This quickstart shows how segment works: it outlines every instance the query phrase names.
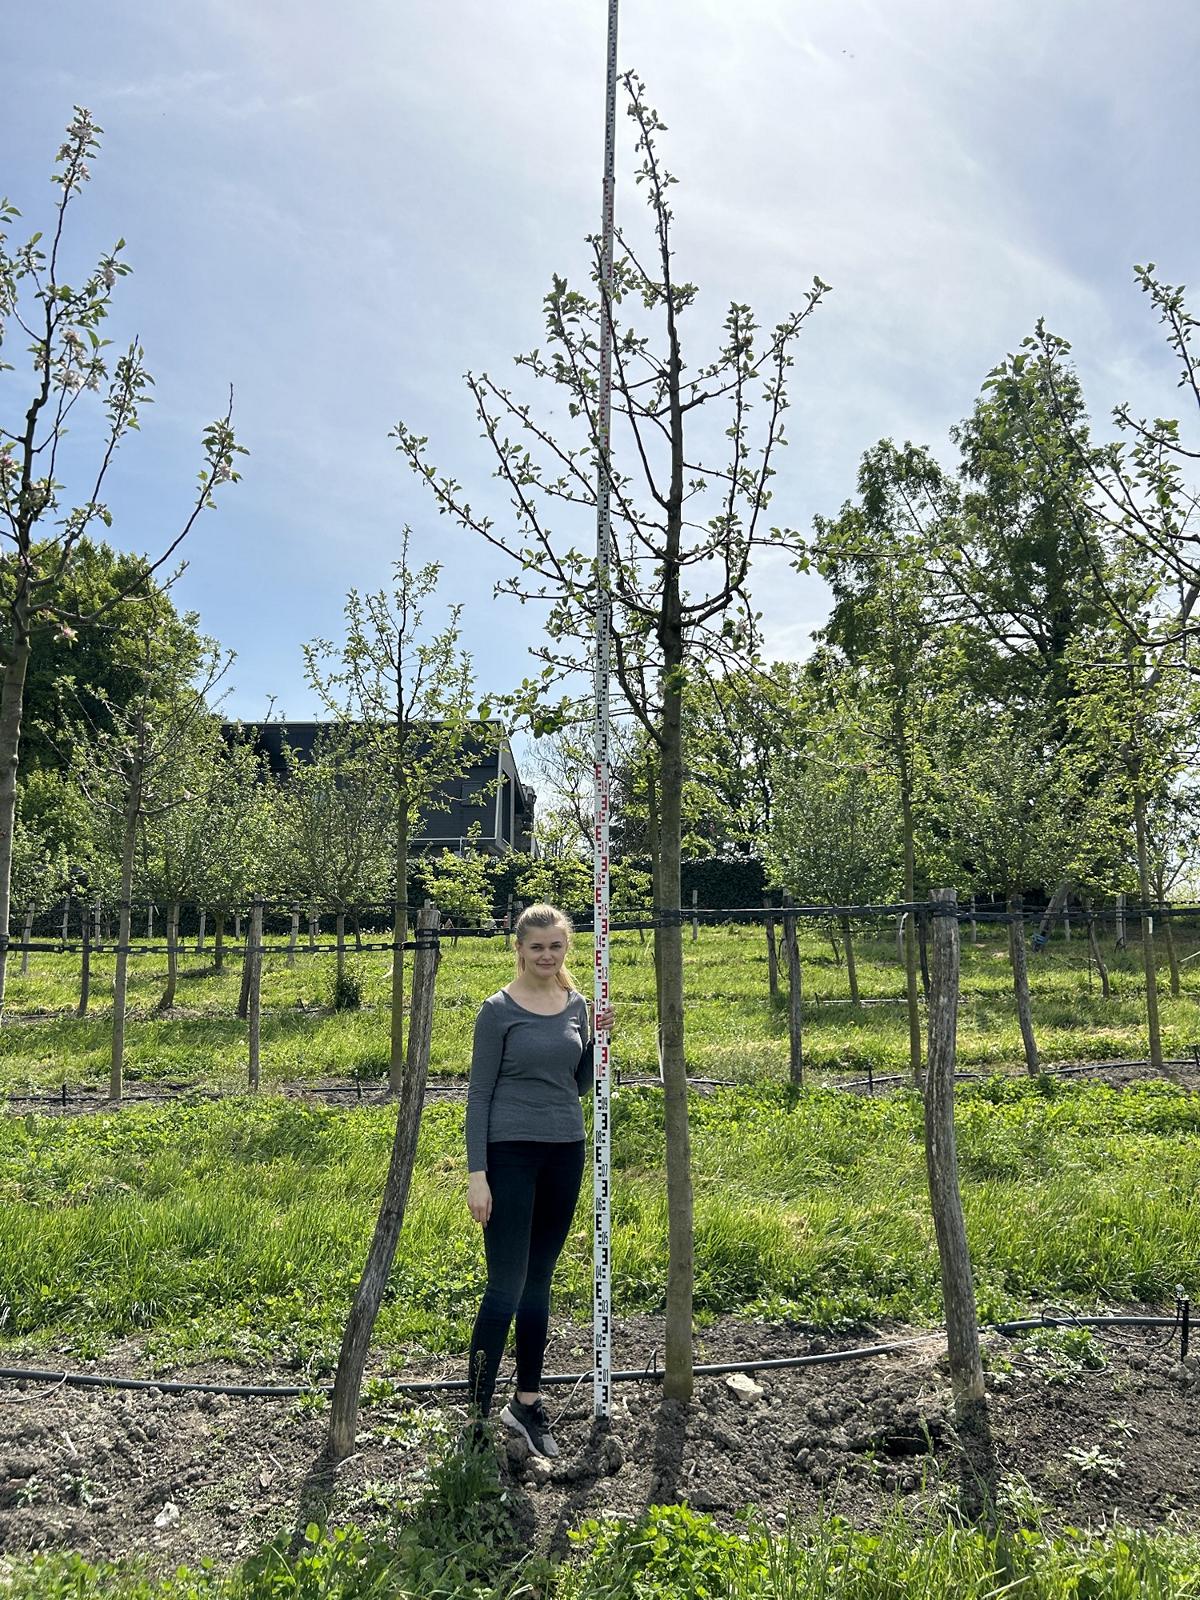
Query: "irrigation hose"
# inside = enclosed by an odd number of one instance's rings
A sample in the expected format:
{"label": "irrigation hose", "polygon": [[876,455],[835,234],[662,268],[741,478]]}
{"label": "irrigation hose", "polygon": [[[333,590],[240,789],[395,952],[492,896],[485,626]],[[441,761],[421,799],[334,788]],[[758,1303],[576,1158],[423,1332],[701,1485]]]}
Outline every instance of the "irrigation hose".
{"label": "irrigation hose", "polygon": [[[315,1393],[332,1394],[332,1386],[220,1384],[184,1380],[150,1379],[27,1368],[0,1368],[0,1380],[132,1391],[155,1391],[165,1394],[204,1394],[233,1398],[287,1399]],[[734,1362],[695,1364],[693,1370],[695,1377],[784,1370],[874,1358],[895,1353],[944,1336],[941,1331],[906,1339],[853,1348],[776,1358],[750,1358]],[[1179,1318],[1132,1314],[1030,1318],[989,1325],[982,1330],[1008,1335],[1048,1327],[1176,1327]],[[391,1381],[396,1392],[415,1394],[462,1392],[469,1388],[467,1379]],[[665,1372],[655,1363],[644,1368],[611,1372],[612,1382],[662,1382]],[[550,1374],[542,1377],[543,1386],[579,1385],[592,1375],[584,1374]]]}

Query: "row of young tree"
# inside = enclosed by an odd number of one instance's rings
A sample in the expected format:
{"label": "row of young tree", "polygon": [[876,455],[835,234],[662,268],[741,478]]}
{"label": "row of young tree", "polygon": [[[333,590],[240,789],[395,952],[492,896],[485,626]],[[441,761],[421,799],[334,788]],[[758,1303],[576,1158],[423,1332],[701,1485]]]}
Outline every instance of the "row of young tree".
{"label": "row of young tree", "polygon": [[[668,1185],[667,1393],[691,1393],[692,1211],[687,1101],[680,866],[687,834],[767,850],[798,897],[852,902],[899,894],[910,903],[938,877],[1011,898],[1034,885],[1052,889],[1051,906],[1131,880],[1146,907],[1187,852],[1194,656],[1189,649],[1200,579],[1190,462],[1179,424],[1118,409],[1113,439],[1093,440],[1067,346],[1042,327],[992,374],[974,414],[954,435],[955,470],[925,448],[882,441],[864,455],[855,496],[807,535],[775,519],[771,495],[798,338],[828,292],[818,277],[797,308],[764,333],[745,304],[731,304],[716,352],[685,360],[685,328],[699,291],[676,271],[671,175],[660,157],[662,123],[632,73],[624,79],[650,227],[621,226],[611,272],[596,252],[586,287],[556,276],[545,302],[545,344],[518,359],[515,386],[470,373],[468,388],[506,505],[499,513],[429,461],[426,437],[402,421],[395,444],[443,515],[512,564],[501,591],[545,606],[539,670],[506,704],[544,735],[578,721],[578,673],[600,611],[612,610],[616,685],[631,747],[620,794],[618,850],[639,839],[650,859],[660,1023]],[[0,706],[0,928],[8,928],[22,711],[30,663],[135,596],[153,613],[150,579],[233,471],[237,450],[227,417],[208,431],[198,494],[177,538],[109,602],[76,610],[65,585],[91,525],[108,519],[98,486],[148,383],[136,345],[108,371],[99,331],[122,264],[118,245],[76,291],[62,283],[57,260],[66,205],[82,184],[98,130],[80,111],[60,155],[61,203],[49,252],[33,241],[0,257],[0,314],[33,339],[34,402],[0,438],[0,503],[7,523]],[[457,657],[457,621],[427,644],[407,599],[351,597],[346,644],[313,647],[309,672],[333,718],[372,728],[371,765],[389,775],[396,943],[407,933],[406,858],[417,797],[454,751],[470,697]],[[158,656],[131,651],[136,719],[93,728],[91,782],[121,826],[121,901],[129,901],[141,841],[187,813],[164,796],[185,728],[200,728],[220,663],[207,646],[196,651],[167,713],[151,685]],[[751,571],[764,550],[824,577],[834,603],[812,660],[776,671],[763,661]],[[82,394],[107,382],[110,432],[97,485],[73,511],[60,506],[54,464],[66,419]],[[1138,279],[1165,326],[1188,400],[1200,403],[1191,319],[1181,293],[1146,267]],[[613,331],[615,428],[610,449],[598,442],[599,337],[606,322]],[[613,511],[615,544],[603,593],[589,550],[600,481]],[[922,1067],[915,928],[909,918],[906,952],[914,1073]],[[1158,1053],[1152,938],[1145,923],[1152,1054]],[[427,757],[415,729],[447,728]],[[403,1038],[393,1037],[393,1071],[402,1074]],[[295,791],[322,783],[320,760]],[[22,289],[32,289],[33,318],[20,314]],[[330,832],[316,831],[313,856],[330,847]]]}
{"label": "row of young tree", "polygon": [[[506,504],[502,516],[429,460],[427,438],[402,421],[396,444],[441,513],[513,564],[499,590],[546,606],[539,690],[571,681],[599,614],[612,606],[615,674],[628,734],[617,803],[618,851],[636,841],[653,859],[653,902],[667,914],[656,936],[669,1218],[666,1353],[668,1395],[690,1396],[693,1253],[679,863],[689,829],[712,845],[768,851],[780,880],[804,900],[849,903],[918,896],[947,880],[1009,902],[1015,983],[1024,989],[1023,891],[1049,891],[1048,924],[1068,899],[1131,886],[1144,910],[1166,895],[1189,862],[1195,829],[1193,616],[1200,593],[1200,536],[1190,472],[1197,455],[1178,422],[1117,407],[1112,438],[1094,439],[1068,345],[1041,326],[990,374],[974,413],[952,434],[953,468],[929,448],[883,440],[864,453],[854,496],[807,535],[776,519],[770,498],[797,338],[828,292],[818,277],[800,307],[763,338],[748,306],[733,303],[717,353],[684,359],[683,322],[698,293],[675,267],[671,176],[659,154],[663,126],[634,74],[623,79],[637,138],[637,180],[649,208],[648,240],[622,225],[610,272],[594,239],[591,284],[581,289],[556,276],[545,300],[545,345],[518,358],[514,387],[471,373],[466,383]],[[766,663],[751,594],[752,567],[765,550],[825,579],[833,606],[804,665]],[[1200,405],[1200,379],[1183,292],[1144,267],[1136,277],[1163,324],[1186,401]],[[551,757],[560,775],[559,840],[586,839],[586,743],[566,736]],[[912,1070],[923,1081],[916,917],[907,918],[905,948]],[[606,593],[588,549],[600,482],[612,507],[614,546]],[[610,450],[597,428],[603,324],[612,329],[614,429]],[[1142,916],[1151,1058],[1161,1064],[1152,919]],[[571,724],[569,703],[539,725]]]}

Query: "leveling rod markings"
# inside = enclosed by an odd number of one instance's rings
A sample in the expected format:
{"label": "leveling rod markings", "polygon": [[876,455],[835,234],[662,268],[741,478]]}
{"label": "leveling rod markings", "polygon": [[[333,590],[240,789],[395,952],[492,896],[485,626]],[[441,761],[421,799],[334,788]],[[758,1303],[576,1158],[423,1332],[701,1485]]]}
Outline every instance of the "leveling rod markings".
{"label": "leveling rod markings", "polygon": [[[611,288],[613,259],[618,0],[609,0],[608,16],[605,138],[600,267],[600,386],[597,419],[597,527],[594,692],[594,1004],[598,1014],[610,1003],[609,930],[610,893],[609,848],[610,803],[609,694],[611,635],[610,554],[611,539],[610,468],[612,376]],[[611,1402],[611,1215],[610,1034],[597,1026],[594,1050],[594,1197],[593,1400],[595,1417],[609,1417]]]}

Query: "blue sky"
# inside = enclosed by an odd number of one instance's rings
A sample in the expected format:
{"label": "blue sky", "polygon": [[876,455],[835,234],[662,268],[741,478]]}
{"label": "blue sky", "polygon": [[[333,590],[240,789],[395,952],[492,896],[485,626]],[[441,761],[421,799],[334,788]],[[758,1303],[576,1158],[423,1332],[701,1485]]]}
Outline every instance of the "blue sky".
{"label": "blue sky", "polygon": [[[8,23],[0,113],[0,188],[40,227],[54,198],[47,177],[73,102],[86,105],[105,130],[102,153],[71,227],[73,261],[123,235],[135,273],[121,285],[109,332],[143,339],[158,398],[109,482],[117,543],[154,549],[179,523],[197,467],[199,433],[232,386],[246,477],[190,537],[179,597],[236,656],[229,707],[241,716],[313,711],[301,674],[301,641],[337,633],[345,589],[383,584],[406,521],[419,557],[444,561],[444,598],[464,604],[464,631],[484,688],[503,691],[523,675],[536,612],[491,595],[503,561],[436,516],[387,437],[398,417],[430,437],[430,456],[489,503],[491,469],[460,379],[467,367],[507,378],[511,355],[539,343],[541,299],[553,271],[585,274],[584,235],[598,226],[605,0],[344,0],[340,7],[284,0],[57,0]],[[969,412],[985,374],[1042,316],[1073,343],[1094,417],[1124,398],[1158,414],[1174,405],[1174,373],[1129,269],[1153,258],[1172,282],[1195,280],[1200,222],[1190,181],[1200,122],[1194,88],[1200,9],[1183,0],[622,0],[620,65],[637,69],[670,128],[664,151],[675,173],[679,267],[702,291],[694,363],[731,298],[749,302],[768,326],[799,302],[815,272],[834,287],[798,348],[788,451],[776,482],[775,519],[802,529],[850,495],[860,453],[884,434],[929,443],[951,460],[946,429]],[[824,610],[820,587],[777,562],[761,567],[755,592],[774,653],[801,655]],[[623,117],[618,214],[639,210]],[[21,372],[0,379],[5,420],[29,402]]]}

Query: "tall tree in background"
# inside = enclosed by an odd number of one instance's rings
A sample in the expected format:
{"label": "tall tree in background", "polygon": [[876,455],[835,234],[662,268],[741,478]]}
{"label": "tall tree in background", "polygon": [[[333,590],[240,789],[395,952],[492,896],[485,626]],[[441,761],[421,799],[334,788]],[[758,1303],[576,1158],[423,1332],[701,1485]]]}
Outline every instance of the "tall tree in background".
{"label": "tall tree in background", "polygon": [[[1200,672],[1200,658],[1185,648],[1200,628],[1200,538],[1196,524],[1200,493],[1195,471],[1197,448],[1186,444],[1181,422],[1173,417],[1137,417],[1128,403],[1117,404],[1112,414],[1119,436],[1105,445],[1093,445],[1077,408],[1069,365],[1071,346],[1039,320],[1034,332],[991,375],[995,396],[1023,426],[1030,448],[1049,462],[1064,442],[1071,470],[1087,483],[1086,505],[1075,509],[1080,549],[1091,557],[1090,583],[1104,596],[1105,608],[1127,633],[1148,674],[1156,674],[1162,657],[1183,647],[1167,671]],[[1166,283],[1151,264],[1133,269],[1138,283],[1157,313],[1179,373],[1177,386],[1200,414],[1200,365],[1195,347],[1197,323],[1187,309],[1183,287]],[[1038,936],[1042,943],[1070,888],[1065,879],[1052,898]],[[1033,404],[1027,379],[1031,368],[1043,375],[1039,404]],[[1129,587],[1126,576],[1136,570],[1141,579]],[[1073,496],[1063,502],[1068,510],[1074,506]]]}
{"label": "tall tree in background", "polygon": [[[1026,951],[1023,898],[1026,888],[1052,886],[1067,875],[1074,881],[1081,871],[1083,853],[1095,848],[1101,800],[1094,785],[1073,784],[1071,764],[1064,760],[1061,740],[1039,720],[1036,709],[1018,701],[1011,707],[988,700],[967,701],[939,728],[935,744],[937,764],[954,774],[953,798],[942,810],[948,852],[960,881],[968,881],[976,894],[999,899],[1008,912],[1008,942],[1016,1009],[1028,1073],[1039,1072],[1041,1063],[1034,1031]],[[1054,716],[1057,708],[1047,707],[1042,716]]]}
{"label": "tall tree in background", "polygon": [[1051,738],[1062,737],[1064,706],[1072,691],[1067,662],[1071,645],[1097,623],[1104,610],[1104,596],[1095,572],[1102,555],[1098,526],[1088,504],[1092,484],[1084,454],[1091,449],[1084,400],[1076,374],[1061,354],[1050,352],[1032,357],[1006,377],[1000,368],[989,378],[971,416],[950,433],[960,452],[960,497],[957,515],[942,519],[939,526],[945,589],[970,647],[961,664],[980,695],[988,695],[1046,727]]}
{"label": "tall tree in background", "polygon": [[[1177,784],[1194,739],[1198,697],[1186,671],[1180,651],[1161,646],[1153,650],[1138,644],[1129,627],[1119,625],[1095,637],[1074,668],[1079,688],[1071,703],[1072,714],[1093,759],[1105,769],[1132,838],[1141,920],[1149,1060],[1154,1071],[1162,1072],[1164,1063],[1159,1012],[1153,918],[1155,902],[1150,818],[1155,807],[1164,805]],[[1140,603],[1127,586],[1120,603],[1125,616],[1137,622]],[[1142,609],[1154,604],[1152,593],[1143,589]]]}
{"label": "tall tree in background", "polygon": [[[1169,787],[1150,804],[1147,816],[1148,862],[1154,902],[1161,910],[1168,959],[1170,988],[1173,997],[1178,998],[1181,992],[1181,966],[1169,902],[1174,894],[1194,896],[1195,869],[1200,857],[1200,791],[1192,774]],[[1195,769],[1196,751],[1192,748],[1190,765]]]}
{"label": "tall tree in background", "polygon": [[224,916],[231,910],[244,908],[251,894],[265,892],[266,829],[271,795],[261,781],[259,764],[250,745],[227,738],[216,715],[198,719],[179,742],[168,791],[165,778],[157,804],[144,816],[141,832],[141,882],[150,900],[167,906],[168,977],[159,1008],[166,1010],[175,1004],[178,975],[178,927],[181,904],[190,903],[216,911],[217,964],[221,961]]}
{"label": "tall tree in background", "polygon": [[36,817],[26,818],[18,804],[14,842],[12,876],[13,904],[24,912],[21,972],[24,977],[29,968],[29,942],[37,913],[46,911],[62,897],[69,882],[70,863],[65,848],[40,826]]}
{"label": "tall tree in background", "polygon": [[760,856],[771,833],[779,780],[787,781],[789,755],[804,741],[808,709],[803,689],[803,669],[794,662],[775,661],[760,667],[742,667],[720,674],[707,672],[689,684],[684,707],[688,781],[696,795],[692,800],[693,830],[703,840],[702,854],[742,853]]}
{"label": "tall tree in background", "polygon": [[272,833],[275,825],[275,794],[252,743],[241,737],[237,731],[224,729],[214,721],[207,730],[204,766],[193,815],[202,832],[195,883],[197,904],[214,912],[214,970],[223,968],[226,917],[244,911],[254,896],[265,896],[278,888],[270,873],[274,854]]}
{"label": "tall tree in background", "polygon": [[[124,639],[127,658],[140,674],[141,689],[121,707],[109,706],[105,727],[82,725],[75,747],[72,770],[92,805],[111,819],[119,861],[118,920],[109,1098],[115,1102],[122,1098],[125,1024],[132,895],[140,836],[195,801],[190,785],[205,741],[205,728],[212,720],[209,697],[231,660],[198,633],[194,616],[179,617],[156,596],[148,596],[131,608]],[[190,870],[191,862],[175,870]]]}
{"label": "tall tree in background", "polygon": [[434,562],[417,569],[410,565],[410,530],[405,528],[390,590],[363,595],[352,589],[346,600],[346,635],[339,645],[320,640],[304,648],[308,679],[318,696],[352,738],[359,760],[367,761],[390,776],[391,843],[394,948],[389,1088],[398,1091],[404,1075],[404,944],[408,938],[409,844],[420,816],[446,807],[448,787],[498,733],[486,705],[476,709],[471,657],[460,648],[459,607],[451,607],[445,628],[434,634],[425,628],[424,604],[436,591],[442,567]]}
{"label": "tall tree in background", "polygon": [[[955,491],[929,453],[908,443],[901,450],[885,439],[866,453],[859,469],[857,501],[846,503],[837,519],[816,518],[809,560],[832,587],[833,613],[819,636],[834,654],[828,683],[853,727],[873,745],[890,770],[899,800],[903,857],[903,893],[910,906],[917,893],[917,819],[932,777],[928,755],[933,708],[941,682],[939,659],[946,642],[944,582],[938,569],[937,545],[931,534],[956,510]],[[911,1068],[915,1083],[921,1081],[922,1033],[917,977],[917,931],[913,914],[905,923],[905,958]]]}
{"label": "tall tree in background", "polygon": [[316,907],[327,907],[336,914],[337,981],[345,979],[345,916],[373,901],[388,873],[394,811],[390,792],[391,770],[380,771],[373,748],[349,727],[325,729],[312,750],[311,759],[301,759],[288,750],[288,770],[277,796],[277,858],[289,890]]}
{"label": "tall tree in background", "polygon": [[[891,774],[883,768],[869,742],[839,718],[810,728],[808,741],[790,756],[781,758],[773,776],[774,806],[764,852],[773,882],[787,889],[800,904],[858,906],[893,900],[903,880],[899,797]],[[840,920],[851,1003],[860,1003],[851,919],[847,913]]]}
{"label": "tall tree in background", "polygon": [[[116,450],[129,432],[136,429],[151,381],[136,339],[112,364],[101,334],[116,281],[130,270],[121,258],[124,240],[102,255],[76,288],[64,280],[61,253],[68,207],[88,179],[100,132],[87,111],[76,107],[52,180],[60,191],[44,249],[42,231],[10,249],[7,230],[20,214],[7,200],[0,201],[0,347],[15,328],[31,342],[32,395],[11,421],[0,421],[0,538],[6,547],[0,569],[0,1011],[4,1000],[11,901],[12,854],[25,689],[31,662],[51,638],[69,641],[81,628],[144,587],[152,573],[166,562],[212,499],[216,484],[237,478],[233,465],[238,451],[227,415],[206,428],[198,489],[178,531],[155,560],[142,560],[125,585],[98,604],[76,610],[77,592],[69,582],[83,539],[98,522],[109,528],[113,519],[101,496]],[[68,465],[67,424],[81,399],[102,392],[105,423],[96,458],[89,470],[78,460],[69,465],[83,480],[84,497],[70,505],[58,474]],[[15,369],[0,359],[0,371]]]}
{"label": "tall tree in background", "polygon": [[[685,369],[680,326],[698,291],[676,273],[672,243],[671,175],[662,165],[656,140],[664,127],[634,74],[623,79],[637,133],[638,175],[651,213],[648,251],[619,229],[611,283],[601,283],[598,239],[591,291],[573,289],[559,276],[545,300],[547,348],[517,359],[523,370],[557,390],[579,432],[574,441],[557,437],[526,400],[482,374],[467,380],[511,508],[511,523],[504,529],[471,504],[457,480],[441,476],[425,458],[426,439],[401,423],[396,430],[398,445],[446,513],[514,561],[520,572],[499,586],[504,592],[549,602],[542,681],[575,677],[590,650],[598,601],[594,561],[571,538],[593,527],[601,319],[611,319],[614,338],[614,440],[609,469],[614,535],[610,573],[614,668],[624,706],[644,730],[655,760],[659,826],[654,858],[654,893],[665,923],[656,931],[663,1058],[669,1245],[665,1354],[667,1395],[684,1399],[692,1393],[693,1226],[684,1029],[680,865],[686,756],[683,707],[688,686],[704,668],[720,672],[753,654],[755,617],[747,589],[755,548],[796,542],[793,536],[766,523],[775,450],[783,443],[788,378],[797,336],[827,288],[816,279],[806,303],[762,339],[749,307],[735,302],[726,315],[723,345],[712,359]],[[713,440],[723,441],[718,462],[703,461]],[[754,406],[762,406],[761,426],[751,420]]]}

